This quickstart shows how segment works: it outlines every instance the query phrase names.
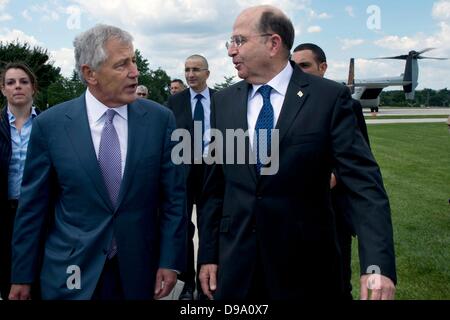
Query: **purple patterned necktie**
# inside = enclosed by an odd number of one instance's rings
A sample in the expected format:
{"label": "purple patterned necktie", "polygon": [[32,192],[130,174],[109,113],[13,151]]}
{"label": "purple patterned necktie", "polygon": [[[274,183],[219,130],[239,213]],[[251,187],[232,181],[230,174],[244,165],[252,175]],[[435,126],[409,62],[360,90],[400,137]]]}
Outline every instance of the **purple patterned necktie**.
{"label": "purple patterned necktie", "polygon": [[[100,167],[109,196],[114,207],[116,207],[122,178],[121,157],[120,143],[118,137],[118,135],[113,124],[113,119],[117,112],[112,109],[106,110],[106,120],[102,131],[98,156],[98,160]],[[114,236],[107,254],[110,260],[117,252],[117,246]]]}

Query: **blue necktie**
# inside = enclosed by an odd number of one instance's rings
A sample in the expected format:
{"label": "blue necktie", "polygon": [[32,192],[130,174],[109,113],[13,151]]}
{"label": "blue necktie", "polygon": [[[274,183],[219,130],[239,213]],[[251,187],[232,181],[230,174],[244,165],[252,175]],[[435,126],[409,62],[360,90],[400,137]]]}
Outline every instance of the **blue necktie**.
{"label": "blue necktie", "polygon": [[201,137],[202,145],[202,152],[203,154],[204,146],[203,137],[205,129],[204,118],[204,110],[201,101],[204,97],[203,95],[199,94],[198,93],[195,97],[197,100],[194,110],[194,114],[193,118],[194,122],[196,121],[200,121],[202,125]]}
{"label": "blue necktie", "polygon": [[[113,119],[117,112],[111,109],[110,109],[106,111],[106,120],[102,131],[99,149],[98,160],[100,167],[109,196],[114,207],[116,207],[122,178],[121,157],[120,144],[118,135],[113,124]],[[117,252],[117,246],[114,236],[107,254],[109,259],[115,256]]]}
{"label": "blue necktie", "polygon": [[[256,148],[257,161],[256,166],[257,171],[258,175],[261,173],[261,169],[263,165],[260,158],[260,154],[270,156],[271,129],[273,129],[274,119],[274,113],[272,105],[270,100],[270,96],[272,88],[268,85],[263,85],[257,90],[263,98],[263,106],[258,116],[257,121],[255,126]],[[260,139],[261,131],[259,130],[266,130],[266,135],[264,136],[268,139],[263,139],[264,137],[263,135]]]}

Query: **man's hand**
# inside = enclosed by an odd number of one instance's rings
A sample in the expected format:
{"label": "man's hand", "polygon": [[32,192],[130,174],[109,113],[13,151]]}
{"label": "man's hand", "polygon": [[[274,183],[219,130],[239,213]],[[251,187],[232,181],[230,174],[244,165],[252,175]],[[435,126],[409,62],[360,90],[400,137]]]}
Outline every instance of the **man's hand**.
{"label": "man's hand", "polygon": [[334,174],[334,173],[331,174],[330,185],[330,189],[332,189],[336,186],[337,182],[336,177]]}
{"label": "man's hand", "polygon": [[217,288],[217,275],[218,265],[216,264],[205,264],[200,267],[199,277],[200,281],[203,292],[210,300],[213,300],[213,294]]}
{"label": "man's hand", "polygon": [[8,299],[11,300],[31,300],[31,285],[27,284],[12,284]]}
{"label": "man's hand", "polygon": [[154,299],[160,299],[167,296],[172,290],[175,285],[177,281],[177,274],[175,271],[167,269],[161,268],[157,271],[156,279],[154,295]]}
{"label": "man's hand", "polygon": [[370,300],[393,300],[395,296],[395,286],[391,279],[387,277],[380,274],[366,274],[361,276],[360,283],[360,300],[368,300],[370,291]]}

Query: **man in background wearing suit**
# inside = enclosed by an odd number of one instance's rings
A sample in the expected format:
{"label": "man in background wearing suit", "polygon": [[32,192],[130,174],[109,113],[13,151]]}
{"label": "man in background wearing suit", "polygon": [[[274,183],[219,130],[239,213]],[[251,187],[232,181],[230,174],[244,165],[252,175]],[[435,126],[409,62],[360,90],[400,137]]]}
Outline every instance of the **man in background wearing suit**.
{"label": "man in background wearing suit", "polygon": [[[192,300],[194,296],[196,277],[194,262],[194,250],[193,239],[195,232],[195,227],[192,221],[192,212],[194,204],[198,204],[198,200],[201,194],[204,176],[204,164],[202,155],[209,142],[209,138],[203,137],[201,133],[203,133],[210,128],[210,103],[214,90],[207,87],[207,80],[210,73],[207,61],[205,57],[196,54],[187,58],[185,62],[185,76],[189,88],[169,97],[167,107],[173,111],[176,119],[177,128],[188,130],[192,138],[191,148],[191,164],[184,164],[187,193],[187,212],[189,221],[188,238],[187,271],[178,277],[185,282],[184,286],[179,298],[181,300]],[[199,123],[201,130],[196,131],[201,135],[194,136],[194,122]],[[198,292],[201,298],[201,293],[200,286],[198,286]],[[195,152],[194,148],[196,144],[199,152]],[[201,158],[196,160],[194,164],[194,157]]]}
{"label": "man in background wearing suit", "polygon": [[[169,294],[176,282],[178,272],[184,270],[186,245],[185,188],[180,169],[171,162],[171,134],[175,127],[175,119],[169,110],[149,100],[136,99],[138,73],[131,34],[113,26],[97,25],[78,36],[74,41],[76,68],[87,87],[86,93],[78,98],[53,107],[35,119],[31,135],[13,238],[13,255],[11,299],[30,299],[30,286],[40,275],[42,299],[158,299]],[[41,271],[38,275],[38,240],[45,237],[44,255]],[[43,228],[48,207],[53,213],[52,224],[46,233]]]}
{"label": "man in background wearing suit", "polygon": [[170,85],[169,90],[171,95],[173,95],[182,91],[186,89],[186,87],[182,80],[180,79],[173,79],[170,83]]}
{"label": "man in background wearing suit", "polygon": [[[352,300],[351,269],[351,250],[352,236],[355,236],[355,233],[349,210],[347,194],[348,190],[342,184],[338,183],[335,174],[332,173],[330,182],[332,205],[336,215],[336,224],[337,234],[343,262],[343,276],[346,296]],[[294,50],[291,58],[300,68],[304,72],[315,75],[319,77],[324,77],[327,69],[327,65],[326,56],[323,50],[318,46],[312,43],[304,43],[297,46]],[[367,128],[363,114],[361,104],[356,99],[351,100],[355,115],[357,119],[358,126],[368,145],[369,143]]]}
{"label": "man in background wearing suit", "polygon": [[[212,100],[211,126],[219,130],[223,137],[223,148],[210,148],[211,156],[226,154],[229,143],[225,130],[249,130],[246,142],[255,152],[246,147],[246,164],[226,163],[222,165],[217,162],[208,168],[199,214],[199,250],[200,278],[203,291],[210,298],[231,300],[253,299],[292,300],[330,297],[339,298],[344,296],[341,256],[338,247],[335,220],[330,198],[330,175],[334,167],[342,184],[349,188],[352,217],[359,240],[361,268],[361,298],[388,299],[394,298],[396,276],[392,229],[389,202],[382,182],[380,170],[358,127],[351,103],[349,89],[341,84],[304,73],[289,59],[294,37],[293,25],[283,12],[273,6],[256,6],[244,10],[236,19],[227,49],[242,81],[215,94]],[[270,174],[273,163],[266,164],[258,150],[264,148],[279,156],[270,160],[278,163],[278,172]],[[275,134],[278,129],[279,142],[269,149],[267,139],[261,139],[268,132]],[[256,165],[251,164],[250,157],[256,157]],[[374,269],[378,275],[368,274]]]}

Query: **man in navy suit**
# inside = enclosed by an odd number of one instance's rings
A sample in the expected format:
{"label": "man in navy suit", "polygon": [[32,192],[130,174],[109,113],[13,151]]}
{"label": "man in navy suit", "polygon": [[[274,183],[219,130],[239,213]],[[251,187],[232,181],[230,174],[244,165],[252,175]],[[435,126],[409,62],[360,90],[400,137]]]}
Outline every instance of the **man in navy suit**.
{"label": "man in navy suit", "polygon": [[[40,276],[42,299],[158,299],[169,294],[177,279],[177,273],[184,270],[186,249],[185,189],[182,168],[174,165],[170,158],[172,146],[170,136],[175,127],[175,118],[168,109],[148,100],[135,98],[138,74],[131,34],[112,26],[98,25],[76,37],[74,42],[76,66],[81,78],[87,85],[86,93],[78,98],[53,107],[37,117],[32,132],[13,238],[13,255],[11,299],[30,299],[30,285]],[[42,267],[37,264],[39,256],[38,240],[45,238]],[[48,207],[54,214],[47,218]],[[44,229],[47,219],[50,226]]]}
{"label": "man in navy suit", "polygon": [[[211,157],[220,160],[221,155],[226,162],[216,161],[207,171],[199,209],[199,246],[198,261],[201,267],[199,276],[204,293],[210,298],[221,300],[268,299],[277,300],[290,300],[344,297],[342,270],[342,258],[338,246],[335,218],[330,199],[330,175],[334,168],[342,184],[348,188],[352,215],[359,244],[361,271],[361,299],[394,299],[396,277],[392,227],[389,203],[383,184],[379,168],[357,125],[348,88],[335,82],[304,73],[289,58],[295,35],[292,23],[282,11],[272,6],[256,6],[244,10],[235,21],[231,38],[226,45],[241,81],[216,93],[212,100],[211,127],[222,133],[223,143],[211,142]],[[235,136],[226,134],[227,130],[248,132],[245,138],[245,163],[241,164],[237,158]],[[275,143],[268,145],[268,134],[273,134]],[[271,163],[262,157],[269,154]]]}
{"label": "man in navy suit", "polygon": [[[205,57],[196,54],[188,57],[185,62],[185,75],[189,88],[182,91],[169,97],[167,107],[173,111],[176,119],[177,128],[188,130],[192,138],[191,148],[191,164],[184,164],[187,193],[187,211],[189,222],[186,272],[181,274],[179,278],[185,282],[183,289],[179,297],[180,300],[192,300],[194,295],[196,280],[193,238],[195,233],[195,227],[191,220],[192,216],[193,205],[198,203],[202,191],[204,175],[204,163],[202,160],[202,153],[209,141],[208,137],[203,137],[201,134],[210,128],[210,102],[215,90],[208,88],[207,81],[210,73],[207,60]],[[196,121],[202,129],[195,131],[193,126]],[[201,294],[200,286],[198,286],[199,299],[204,298]],[[194,150],[196,143],[198,151]]]}
{"label": "man in navy suit", "polygon": [[[348,205],[348,190],[341,183],[337,183],[336,175],[332,172],[330,182],[332,206],[336,216],[336,225],[339,247],[341,252],[343,264],[342,263],[345,294],[347,298],[352,299],[351,270],[351,248],[352,238],[355,234],[350,212],[351,206]],[[300,68],[304,72],[321,77],[324,77],[327,67],[326,55],[320,47],[312,43],[302,43],[295,48],[291,58]],[[356,117],[359,129],[368,145],[370,146],[367,128],[363,114],[361,104],[356,99],[351,99],[353,110]]]}

